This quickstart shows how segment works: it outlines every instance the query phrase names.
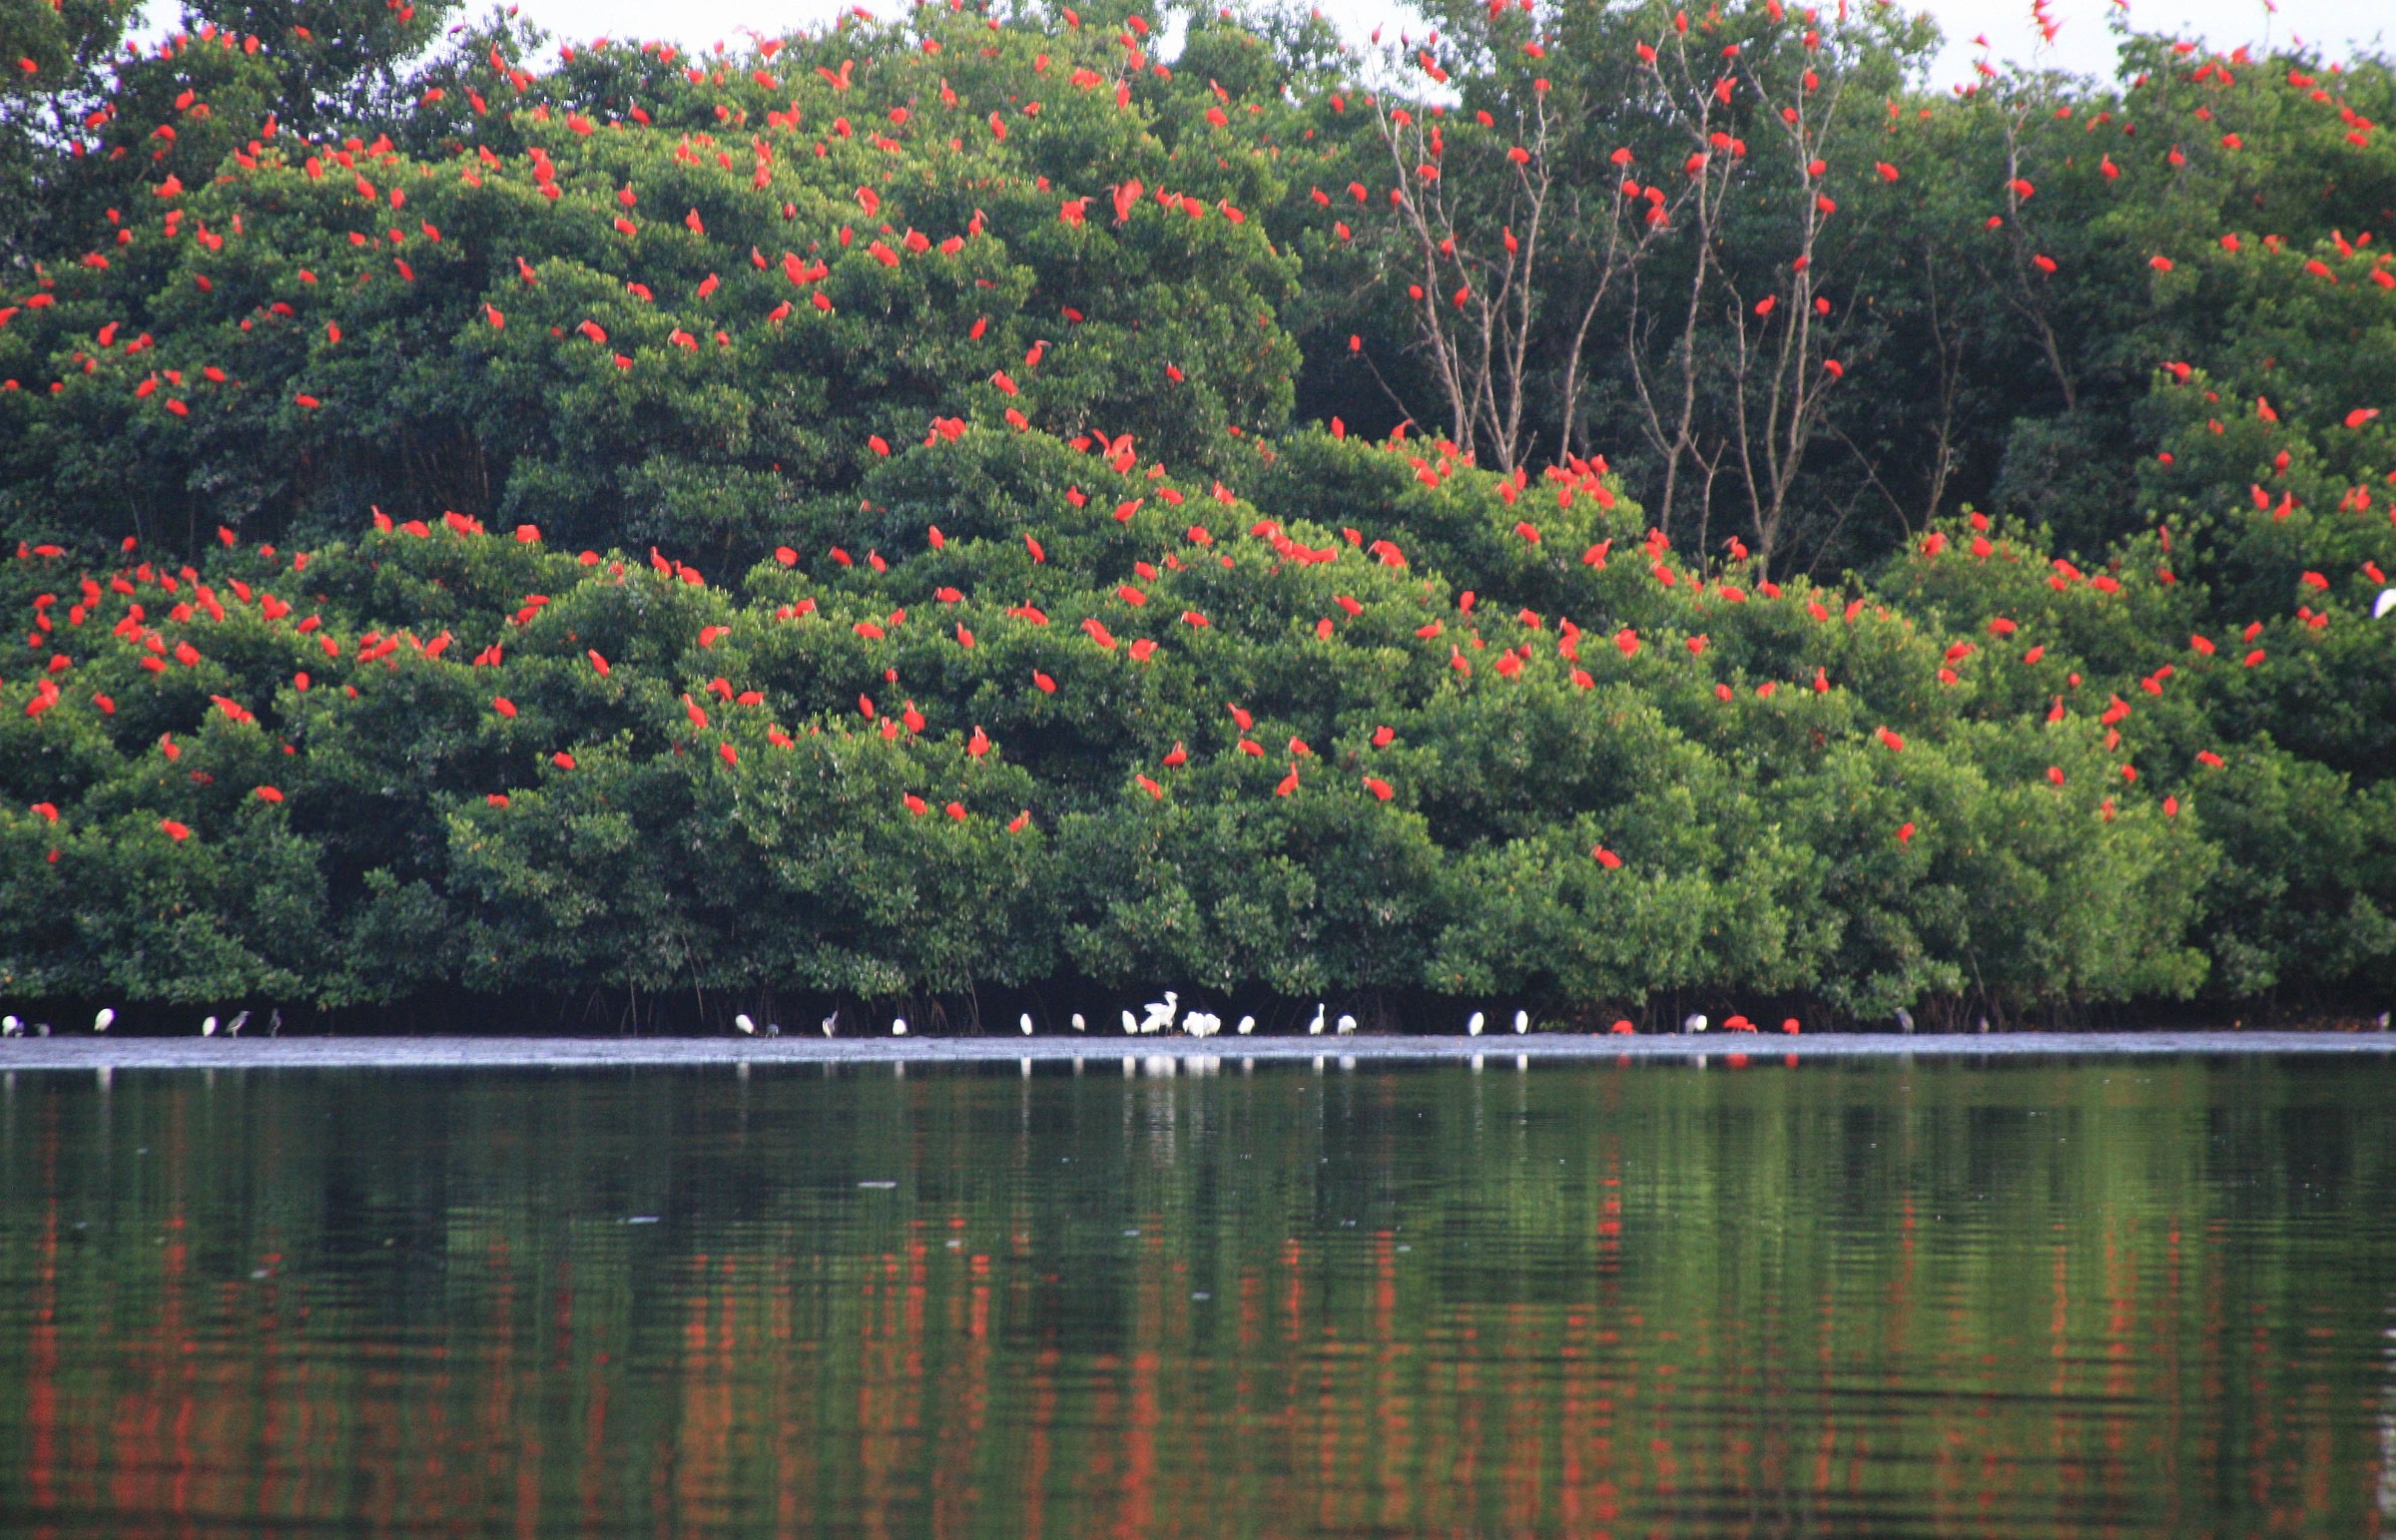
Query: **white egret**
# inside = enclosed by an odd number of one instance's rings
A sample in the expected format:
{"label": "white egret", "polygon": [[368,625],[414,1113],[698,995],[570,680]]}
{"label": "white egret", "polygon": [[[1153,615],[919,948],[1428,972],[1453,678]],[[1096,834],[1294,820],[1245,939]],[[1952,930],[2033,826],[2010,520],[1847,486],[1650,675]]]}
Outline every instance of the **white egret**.
{"label": "white egret", "polygon": [[1149,1003],[1145,1008],[1147,1014],[1140,1023],[1140,1030],[1144,1033],[1151,1033],[1171,1028],[1178,1010],[1178,997],[1175,991],[1166,990],[1161,1001]]}
{"label": "white egret", "polygon": [[835,1012],[822,1019],[821,1026],[823,1035],[827,1038],[835,1036],[839,1018],[839,1012],[837,1008]]}
{"label": "white egret", "polygon": [[736,1013],[734,1024],[743,1035],[754,1035],[756,1031],[756,1026],[751,1016],[745,1013]]}
{"label": "white egret", "polygon": [[212,1037],[216,1034],[218,1027],[218,1018],[212,1014],[204,1018],[201,1028],[201,1034],[205,1037]]}
{"label": "white egret", "polygon": [[1070,1022],[1074,1031],[1081,1032],[1086,1030],[1086,1024],[1082,1014],[1077,1012],[1071,1015]]}
{"label": "white egret", "polygon": [[903,1017],[898,1017],[894,1019],[893,1036],[903,1036],[907,1034],[907,1023]]}
{"label": "white egret", "polygon": [[1239,1035],[1251,1035],[1256,1025],[1255,1018],[1251,1015],[1243,1015],[1238,1024],[1236,1030]]}
{"label": "white egret", "polygon": [[1123,1029],[1126,1035],[1136,1035],[1140,1029],[1139,1023],[1129,1010],[1122,1010],[1121,1017]]}
{"label": "white egret", "polygon": [[2375,620],[2383,619],[2396,612],[2396,588],[2389,588],[2381,591],[2375,600],[2372,613]]}
{"label": "white egret", "polygon": [[116,1017],[116,1013],[112,1006],[101,1009],[96,1016],[93,1030],[97,1033],[105,1033],[113,1023]]}
{"label": "white egret", "polygon": [[19,1017],[13,1014],[0,1016],[0,1036],[9,1037],[17,1037],[23,1035],[23,1025]]}
{"label": "white egret", "polygon": [[1476,1010],[1470,1017],[1467,1023],[1467,1031],[1469,1036],[1477,1037],[1483,1034],[1485,1023],[1485,1016],[1483,1012]]}
{"label": "white egret", "polygon": [[1357,1019],[1352,1015],[1344,1013],[1337,1021],[1336,1030],[1339,1035],[1352,1035],[1357,1029]]}
{"label": "white egret", "polygon": [[1513,1030],[1518,1035],[1526,1034],[1530,1024],[1530,1019],[1526,1010],[1517,1009],[1513,1021]]}
{"label": "white egret", "polygon": [[1019,1017],[1020,1034],[1028,1036],[1033,1034],[1033,1022],[1028,1013],[1022,1013]]}
{"label": "white egret", "polygon": [[1708,1019],[1703,1013],[1693,1012],[1684,1018],[1682,1025],[1683,1033],[1702,1034],[1708,1029]]}
{"label": "white egret", "polygon": [[1311,1020],[1308,1029],[1310,1035],[1322,1035],[1325,1025],[1325,1007],[1319,1002],[1317,1011]]}

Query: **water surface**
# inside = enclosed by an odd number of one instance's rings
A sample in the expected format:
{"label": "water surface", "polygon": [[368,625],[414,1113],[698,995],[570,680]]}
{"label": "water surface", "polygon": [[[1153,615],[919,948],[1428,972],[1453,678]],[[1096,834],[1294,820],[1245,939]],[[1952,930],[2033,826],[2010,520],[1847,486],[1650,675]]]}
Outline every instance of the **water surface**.
{"label": "water surface", "polygon": [[13,1535],[976,1533],[994,1535],[1467,1533],[2382,1534],[2396,1507],[2396,1063],[2368,1058],[1641,1063],[1512,1063],[1455,1064],[1124,1073],[1117,1060],[901,1070],[881,1064],[416,1071],[320,1069],[19,1073],[0,1078],[0,1531]]}

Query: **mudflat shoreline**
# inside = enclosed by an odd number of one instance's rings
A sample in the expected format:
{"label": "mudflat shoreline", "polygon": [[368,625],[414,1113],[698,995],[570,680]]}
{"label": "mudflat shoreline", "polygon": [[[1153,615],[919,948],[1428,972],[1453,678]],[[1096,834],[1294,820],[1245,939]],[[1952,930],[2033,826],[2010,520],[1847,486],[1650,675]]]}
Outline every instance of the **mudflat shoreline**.
{"label": "mudflat shoreline", "polygon": [[1283,1036],[1196,1040],[1181,1036],[1051,1035],[1024,1037],[538,1038],[464,1037],[104,1038],[86,1035],[0,1041],[0,1072],[223,1069],[497,1070],[773,1066],[990,1065],[1021,1061],[1111,1067],[1123,1061],[1195,1061],[1210,1067],[1239,1063],[1340,1062],[1379,1064],[1485,1062],[1562,1063],[1613,1060],[1718,1061],[1737,1054],[1752,1061],[1917,1058],[1984,1060],[2077,1057],[2145,1058],[2202,1055],[2297,1055],[2396,1058],[2396,1033],[2323,1031],[2138,1031],[1989,1034],[1656,1035],[1628,1037],[1551,1033],[1463,1036],[1360,1034],[1348,1037]]}

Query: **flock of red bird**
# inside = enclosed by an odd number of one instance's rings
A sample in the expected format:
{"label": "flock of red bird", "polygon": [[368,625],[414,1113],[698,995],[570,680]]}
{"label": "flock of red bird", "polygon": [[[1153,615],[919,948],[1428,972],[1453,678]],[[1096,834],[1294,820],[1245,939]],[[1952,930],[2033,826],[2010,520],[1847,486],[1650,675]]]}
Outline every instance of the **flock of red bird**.
{"label": "flock of red bird", "polygon": [[[272,627],[287,628],[320,653],[324,679],[307,670],[294,672],[288,684],[300,695],[330,687],[355,695],[361,671],[393,669],[402,650],[428,663],[444,660],[453,640],[449,632],[425,639],[403,628],[337,634],[318,606],[303,598],[310,553],[281,553],[271,546],[242,547],[233,531],[226,530],[222,572],[248,576],[213,576],[191,562],[155,556],[127,541],[117,566],[91,566],[85,551],[52,544],[22,544],[14,555],[44,575],[23,619],[32,678],[0,679],[20,699],[23,717],[38,719],[70,702],[108,717],[121,705],[96,688],[80,685],[95,654],[131,656],[140,675],[178,688],[208,661],[209,630],[239,610]],[[1078,487],[1059,495],[1071,518],[1109,518],[1121,525],[1164,527],[1191,518],[1186,503],[1213,501],[1246,527],[1220,536],[1201,520],[1190,522],[1177,547],[1159,546],[1157,561],[1140,560],[1133,570],[1112,575],[1111,597],[1139,620],[1152,620],[1150,597],[1161,572],[1212,556],[1228,569],[1241,562],[1272,570],[1356,562],[1404,569],[1409,559],[1396,539],[1351,528],[1332,535],[1292,528],[1246,508],[1222,482],[1184,492],[1157,467],[1144,468],[1129,434],[1113,437],[1084,431],[1070,438],[1076,448],[1111,465],[1117,473],[1149,475],[1152,492],[1093,509]],[[1750,578],[1746,549],[1735,539],[1727,543],[1727,559],[1712,567],[1677,563],[1664,533],[1652,529],[1618,549],[1616,537],[1593,540],[1559,559],[1595,573],[1629,557],[1660,593],[1669,594],[1689,624],[1686,633],[1666,640],[1694,666],[1706,669],[1710,638],[1695,627],[1703,613],[1749,604],[1800,603],[1816,625],[1854,624],[1872,601],[1834,596],[1810,585],[1782,586],[1762,577]],[[1453,444],[1410,437],[1403,428],[1379,448],[1406,461],[1417,483],[1434,490],[1458,481],[1485,486],[1495,505],[1494,516],[1521,545],[1548,554],[1560,522],[1612,515],[1623,503],[1617,479],[1602,458],[1570,460],[1531,477],[1526,471],[1493,479],[1469,466]],[[1590,633],[1567,618],[1548,619],[1525,609],[1502,621],[1518,634],[1489,661],[1490,672],[1500,679],[1517,679],[1538,660],[1532,639],[1552,653],[1552,666],[1585,692],[1597,684],[1580,652]],[[1125,224],[1146,197],[1194,219],[1214,217],[1242,223],[1246,213],[1225,201],[1210,204],[1130,178],[1100,192],[1058,198],[1056,219],[1074,227],[1111,213],[1115,225]],[[1489,652],[1472,593],[1460,595],[1453,614],[1434,614],[1413,630],[1417,643],[1442,660],[1460,688],[1477,679],[1477,655]],[[1953,533],[1933,532],[1915,557],[1923,562],[2018,560],[2021,553],[2002,542],[1984,515],[1974,514]],[[1226,705],[1238,733],[1231,754],[1284,761],[1287,773],[1274,785],[1274,795],[1293,796],[1320,758],[1299,735],[1273,751],[1252,734],[1255,718],[1237,702]],[[937,242],[914,230],[866,237],[872,258],[887,265],[955,255],[964,240],[984,235],[978,214],[970,230]],[[1940,681],[1953,686],[1970,659],[1984,648],[2019,648],[2022,667],[2040,664],[2046,647],[2017,635],[2013,621],[1992,621],[1986,638],[1957,638],[1946,650]],[[769,705],[764,692],[718,678],[681,696],[693,732],[709,733],[711,705],[763,709]],[[452,512],[436,523],[390,519],[376,513],[377,539],[477,541],[492,538],[476,520]],[[1012,432],[1032,431],[1036,424],[1020,407],[1022,383],[1042,367],[1049,343],[1039,340],[1025,352],[1019,365],[991,372],[986,379],[1006,401],[1001,418]],[[2237,638],[2189,637],[2185,666],[2202,667],[2221,659],[2251,670],[2267,662],[2256,625]],[[1161,637],[1120,635],[1093,613],[1078,622],[1091,648],[1143,665],[1153,660],[1168,641]],[[924,734],[931,725],[912,699],[894,712],[865,695],[855,702],[862,730],[893,738]],[[189,417],[192,378],[175,369],[143,376],[131,389],[167,416]],[[1156,774],[1186,766],[1190,751],[1178,740],[1155,767],[1126,768],[1132,782],[1151,799],[1164,799],[1170,786]],[[2051,582],[2058,590],[2087,587],[2109,596],[2123,581],[2110,572],[2085,573],[2066,559],[2053,560]],[[378,197],[348,149],[301,147],[287,154],[304,157],[312,176],[326,173],[334,161],[357,177],[362,194]],[[789,280],[821,312],[834,303],[820,285],[825,263],[786,257]],[[860,649],[869,651],[907,619],[903,607],[887,616],[869,615],[847,621]],[[924,428],[923,451],[936,452],[974,429],[965,416],[933,412]],[[585,550],[576,558],[592,582],[632,582],[625,558]],[[197,222],[187,227],[172,206],[162,218],[166,238],[218,243],[240,239],[242,231],[212,232]],[[1807,678],[1762,681],[1745,687],[1766,700],[1782,688],[1827,695],[1836,685],[1819,667]],[[1599,640],[1627,662],[1656,640],[1626,624],[1603,629]],[[0,323],[57,302],[51,279],[0,306]],[[1325,640],[1366,611],[1360,600],[1342,596],[1339,613],[1307,618]],[[638,198],[626,187],[617,210],[593,213],[604,229],[631,236]],[[1356,791],[1386,804],[1402,793],[1387,775],[1359,770],[1352,778]],[[234,723],[255,725],[260,704],[213,693],[209,707]],[[605,329],[592,318],[575,328],[591,345],[609,350],[619,368],[631,368],[636,360],[615,350]],[[497,626],[499,636],[531,620],[548,600],[533,595],[514,607]],[[532,176],[551,198],[559,197],[552,158],[537,148],[531,153]],[[811,598],[776,609],[777,622],[801,625],[819,617],[818,600]],[[701,583],[696,570],[651,552],[660,581]],[[2102,711],[2108,751],[2119,744],[2118,724],[2132,708],[2115,696]],[[505,645],[495,641],[469,660],[445,658],[468,669],[499,668],[505,663]],[[1907,738],[1889,724],[1879,724],[1871,736],[1891,756],[1908,752]],[[1007,618],[1043,628],[1049,618],[1026,600],[1005,606]],[[880,218],[882,198],[872,186],[858,186],[853,199],[869,222]],[[553,773],[571,773],[578,766],[571,747],[555,747],[543,756]],[[156,824],[162,837],[179,842],[196,836],[191,823],[163,815]],[[692,638],[692,660],[714,649],[729,628],[711,625]],[[771,704],[833,722],[847,717],[818,703],[787,701]],[[1019,688],[1053,696],[1061,687],[1051,674],[1034,668]],[[1625,865],[1622,854],[1600,842],[1589,849],[1589,859],[1610,872]],[[940,586],[923,595],[926,608],[967,603],[964,593]],[[1215,626],[1210,616],[1192,608],[1169,620],[1195,633]],[[69,814],[48,797],[32,803],[31,812],[54,826]],[[742,764],[740,750],[729,737],[720,737],[712,751],[728,769]],[[877,461],[902,452],[878,434],[859,447]],[[677,327],[669,336],[670,345],[697,352],[705,345],[701,334]],[[994,747],[980,725],[971,726],[967,752],[978,761]],[[171,731],[147,747],[171,765],[182,752]],[[505,693],[492,692],[488,709],[500,719],[515,719],[518,708]],[[92,338],[102,351],[118,345],[124,324],[112,320]],[[286,801],[283,788],[263,780],[249,794],[267,805]],[[171,177],[155,189],[161,205],[170,207],[188,191]],[[2378,416],[2378,408],[2358,404],[2343,419],[2348,428],[2360,428]],[[1044,563],[1047,555],[1037,535],[1026,530],[1020,541],[1032,564]],[[931,816],[932,799],[908,791],[903,802],[910,815]],[[594,647],[581,655],[600,678],[611,676],[611,661]],[[1888,837],[1904,845],[1921,831],[1915,818],[1889,828]],[[502,330],[508,318],[496,303],[480,303],[483,321]],[[960,620],[953,629],[954,646],[969,650],[977,644],[973,631]],[[2396,612],[2396,586],[2377,596],[2375,618]],[[769,729],[768,742],[787,751],[797,740],[779,724]],[[1726,706],[1741,692],[1727,679],[1715,681],[1712,693]],[[2168,664],[2145,684],[2158,697],[2176,670]],[[938,810],[960,822],[970,815],[963,801],[949,800]],[[694,235],[706,235],[706,222],[694,208],[681,221]],[[854,569],[854,558],[835,547],[824,558],[833,567]],[[540,531],[526,524],[512,534],[527,546],[540,544]],[[1074,86],[1093,91],[1103,82],[1086,69],[1074,76]],[[1375,749],[1388,749],[1397,731],[1383,725],[1372,739]],[[324,397],[301,390],[295,398],[301,408],[324,406]],[[796,568],[800,554],[787,546],[776,552],[781,567]],[[508,789],[494,786],[486,793],[490,806],[507,806]],[[201,381],[225,384],[225,372],[213,365],[200,370]],[[2137,770],[2126,763],[2114,769],[2124,786],[2137,782]],[[942,549],[947,538],[935,526],[926,531],[926,548]],[[1733,1032],[1756,1030],[1745,1017],[1734,1015],[1722,1024]],[[847,67],[825,78],[835,92],[849,86]],[[2386,265],[2370,269],[2381,287],[2396,287]],[[2066,770],[2055,765],[2044,772],[2054,786],[2066,785]],[[787,300],[764,320],[780,324],[793,313]],[[2224,763],[2218,751],[2205,750],[2199,763],[2216,769]],[[987,132],[1003,139],[1006,122],[992,113]],[[523,282],[537,283],[538,271],[518,257]],[[403,191],[392,186],[386,200],[394,211],[403,205]],[[1031,814],[1022,809],[1007,827],[1027,829]],[[2049,720],[2062,721],[2067,707],[2059,694]],[[124,340],[127,348],[153,343],[147,332]],[[2173,794],[2160,802],[2166,817],[2180,811]],[[327,344],[341,342],[338,324],[326,323]],[[1128,89],[1117,83],[1117,106],[1129,109]],[[885,570],[885,558],[877,551],[868,559],[877,574]],[[886,675],[893,694],[903,694],[894,669]],[[1127,32],[1127,49],[1138,58],[1142,45]],[[462,174],[476,178],[477,162],[469,155]],[[2307,583],[2322,589],[2329,580],[2308,572]],[[2100,804],[2106,819],[2115,811],[2109,795]],[[2375,565],[2364,564],[2374,581],[2386,581]],[[772,59],[771,47],[761,50],[760,70]],[[254,141],[244,160],[266,153]],[[1181,384],[1184,372],[1173,364],[1171,380]],[[1345,437],[1345,428],[1335,421],[1331,433]],[[2173,364],[2184,380],[2188,366]],[[1793,1018],[1781,1030],[1799,1030]],[[843,576],[827,569],[832,584]]]}

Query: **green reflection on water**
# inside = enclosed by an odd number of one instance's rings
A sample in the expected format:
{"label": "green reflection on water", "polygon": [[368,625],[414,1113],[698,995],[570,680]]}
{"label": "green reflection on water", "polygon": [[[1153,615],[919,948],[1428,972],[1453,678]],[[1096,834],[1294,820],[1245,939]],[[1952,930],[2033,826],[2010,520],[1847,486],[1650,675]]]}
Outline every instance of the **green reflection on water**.
{"label": "green reflection on water", "polygon": [[0,1531],[115,1535],[325,1531],[1093,1534],[1386,1532],[2379,1533],[2396,1503],[2396,1066],[2310,1062],[1545,1066],[1126,1077],[1115,1059],[1079,1075],[819,1070],[463,1075],[380,1072],[16,1076],[0,1096]]}

